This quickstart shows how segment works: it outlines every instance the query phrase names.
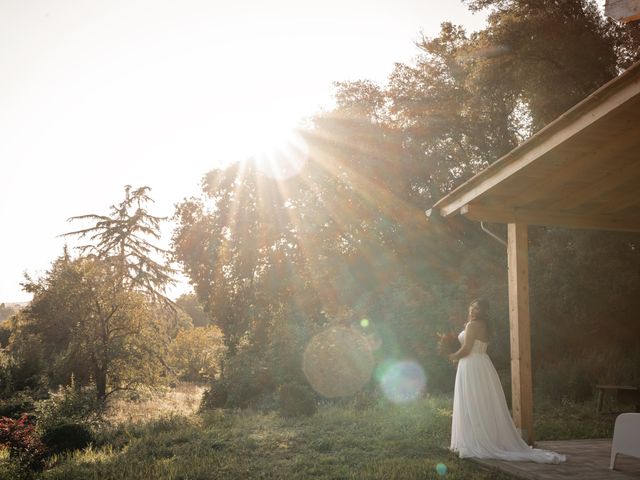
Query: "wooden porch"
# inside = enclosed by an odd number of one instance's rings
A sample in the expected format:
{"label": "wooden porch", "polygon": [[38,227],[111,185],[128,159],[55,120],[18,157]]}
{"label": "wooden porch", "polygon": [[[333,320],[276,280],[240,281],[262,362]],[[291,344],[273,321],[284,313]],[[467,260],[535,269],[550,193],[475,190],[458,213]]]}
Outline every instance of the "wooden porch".
{"label": "wooden porch", "polygon": [[498,470],[520,479],[535,480],[619,480],[640,479],[640,459],[622,455],[618,455],[616,462],[616,470],[609,470],[611,439],[588,439],[586,440],[551,441],[536,442],[536,447],[554,451],[567,455],[567,462],[559,465],[540,464],[529,462],[507,462],[496,460],[486,460],[474,459],[473,461],[490,470]]}

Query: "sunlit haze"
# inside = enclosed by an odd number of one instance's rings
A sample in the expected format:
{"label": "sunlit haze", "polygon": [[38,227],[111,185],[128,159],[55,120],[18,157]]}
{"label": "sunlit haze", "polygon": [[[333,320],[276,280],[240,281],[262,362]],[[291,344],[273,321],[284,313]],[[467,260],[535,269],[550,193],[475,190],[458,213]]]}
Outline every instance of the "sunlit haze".
{"label": "sunlit haze", "polygon": [[311,2],[290,1],[138,0],[85,1],[3,0],[0,4],[0,153],[1,164],[0,215],[2,238],[0,253],[0,302],[27,301],[31,297],[20,288],[24,270],[37,277],[61,252],[64,240],[57,236],[74,228],[66,222],[69,217],[87,213],[107,213],[109,206],[122,198],[124,184],[151,186],[156,205],[150,208],[153,214],[171,216],[174,202],[198,193],[201,176],[211,169],[251,156],[258,158],[284,142],[292,129],[320,110],[330,108],[334,81],[368,79],[384,84],[395,62],[409,62],[419,52],[414,44],[422,32],[428,36],[437,34],[440,22],[450,20],[474,31],[482,26],[484,17],[470,14],[457,0],[387,0],[374,2],[362,0]]}

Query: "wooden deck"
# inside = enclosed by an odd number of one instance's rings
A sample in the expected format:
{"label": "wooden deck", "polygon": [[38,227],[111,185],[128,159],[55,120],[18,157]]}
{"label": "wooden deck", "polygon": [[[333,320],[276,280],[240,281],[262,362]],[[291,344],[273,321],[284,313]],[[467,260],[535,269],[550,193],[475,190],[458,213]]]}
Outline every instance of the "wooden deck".
{"label": "wooden deck", "polygon": [[640,479],[640,459],[618,454],[615,471],[609,470],[611,439],[591,439],[589,440],[552,441],[537,442],[535,447],[567,454],[567,462],[559,465],[549,465],[530,462],[507,462],[495,460],[487,460],[473,459],[473,461],[489,469],[501,471],[520,479],[535,480],[619,480]]}

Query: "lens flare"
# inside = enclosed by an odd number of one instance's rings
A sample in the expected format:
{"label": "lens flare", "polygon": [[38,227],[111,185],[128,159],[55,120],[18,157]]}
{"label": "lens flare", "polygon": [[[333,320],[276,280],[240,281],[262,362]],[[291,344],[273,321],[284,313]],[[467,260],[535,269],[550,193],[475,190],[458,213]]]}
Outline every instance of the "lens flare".
{"label": "lens flare", "polygon": [[376,376],[387,399],[394,403],[400,404],[410,402],[420,397],[423,393],[426,387],[426,377],[424,371],[420,365],[412,361],[402,361],[400,362],[385,362],[380,366]]}
{"label": "lens flare", "polygon": [[368,327],[370,322],[369,321],[369,320],[365,318],[360,321],[360,324],[362,328],[366,328]]}
{"label": "lens flare", "polygon": [[303,371],[310,384],[318,393],[329,398],[349,396],[359,391],[370,379],[373,371],[374,361],[370,346],[365,336],[355,330],[342,327],[332,327],[314,336],[306,347],[303,357]]}
{"label": "lens flare", "polygon": [[446,465],[442,463],[438,463],[435,468],[438,475],[442,476],[446,475],[447,471],[447,469]]}

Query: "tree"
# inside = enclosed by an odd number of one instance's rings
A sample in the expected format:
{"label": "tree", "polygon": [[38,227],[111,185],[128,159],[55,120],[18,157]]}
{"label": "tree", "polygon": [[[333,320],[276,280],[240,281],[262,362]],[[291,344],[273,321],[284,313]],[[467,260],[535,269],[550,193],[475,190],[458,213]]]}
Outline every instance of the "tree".
{"label": "tree", "polygon": [[[300,174],[279,183],[261,177],[249,161],[207,174],[202,198],[187,200],[178,206],[173,244],[202,304],[227,335],[231,358],[247,343],[263,353],[277,351],[277,331],[303,332],[292,344],[302,350],[309,334],[348,311],[352,322],[367,316],[385,332],[387,349],[383,354],[426,357],[438,329],[451,328],[471,297],[483,294],[493,297],[496,318],[506,319],[505,251],[474,223],[461,219],[445,222],[423,215],[438,199],[493,162],[615,75],[640,53],[638,38],[632,27],[619,28],[603,18],[591,1],[476,0],[468,2],[472,8],[493,8],[487,29],[470,34],[450,23],[443,24],[440,35],[417,42],[421,53],[413,65],[397,64],[386,87],[363,81],[337,83],[336,109],[317,115],[304,135],[311,153]],[[532,233],[532,242],[546,243],[548,232],[542,228]],[[558,254],[576,238],[556,237]],[[506,321],[497,325],[501,345],[506,345]],[[288,360],[273,359],[274,364],[284,364],[296,356],[287,354]],[[635,243],[627,243],[626,259]]]}
{"label": "tree", "polygon": [[479,95],[490,95],[490,91],[511,92],[514,97],[524,102],[531,113],[534,131],[545,125],[612,78],[632,60],[627,54],[622,59],[620,45],[635,48],[635,58],[638,59],[637,41],[631,33],[632,29],[615,26],[614,22],[603,17],[594,1],[588,0],[570,0],[559,2],[552,0],[479,0],[467,2],[473,10],[494,7],[489,17],[489,26],[475,37],[476,48],[472,58]]}
{"label": "tree", "polygon": [[90,254],[110,265],[116,276],[120,279],[119,284],[123,290],[143,292],[154,300],[159,300],[168,305],[173,303],[166,297],[166,287],[174,281],[172,277],[174,270],[166,263],[161,263],[153,257],[167,255],[167,251],[151,243],[147,238],[160,239],[160,223],[165,219],[152,215],[144,208],[147,203],[153,201],[148,195],[150,188],[145,186],[135,189],[128,185],[125,188],[125,199],[117,205],[111,206],[111,214],[107,216],[94,214],[81,215],[70,218],[69,221],[82,220],[96,221],[94,226],[64,234],[63,236],[77,236],[81,239],[88,236],[90,243],[79,247],[81,254]]}
{"label": "tree", "polygon": [[8,306],[4,303],[0,303],[0,323],[1,323],[19,311],[15,308],[11,307],[10,305]]}
{"label": "tree", "polygon": [[18,309],[15,309],[10,306],[6,306],[5,303],[0,303],[0,349],[6,347],[8,343],[10,334],[10,318],[14,315],[18,313]]}
{"label": "tree", "polygon": [[221,330],[215,326],[203,326],[181,330],[169,346],[167,363],[173,368],[179,378],[187,381],[200,382],[214,379],[220,373],[222,361],[226,350]]}
{"label": "tree", "polygon": [[296,235],[296,227],[288,218],[294,207],[286,204],[287,198],[279,188],[278,183],[261,172],[252,161],[242,164],[234,164],[226,169],[209,172],[203,183],[203,198],[186,200],[177,206],[175,217],[178,225],[173,234],[173,246],[177,260],[182,264],[194,287],[197,297],[214,324],[221,328],[230,354],[234,355],[241,342],[259,342],[264,340],[265,325],[269,323],[269,312],[282,302],[289,304],[295,296],[303,304],[314,291],[304,288],[308,284],[302,250]]}
{"label": "tree", "polygon": [[34,295],[32,303],[22,311],[22,322],[16,334],[21,337],[36,336],[42,344],[51,369],[50,377],[59,379],[59,383],[68,383],[72,373],[80,384],[86,384],[91,380],[95,381],[97,398],[103,402],[109,394],[122,389],[132,389],[141,384],[152,385],[158,382],[163,369],[161,358],[164,352],[163,326],[158,320],[154,307],[141,292],[122,290],[121,277],[110,262],[94,257],[81,257],[73,259],[67,253],[54,262],[52,267],[43,278],[36,280],[28,279],[24,286],[26,290]]}
{"label": "tree", "polygon": [[176,299],[176,306],[183,311],[189,316],[194,327],[204,327],[209,325],[210,321],[209,317],[200,303],[199,303],[195,294],[184,294]]}

